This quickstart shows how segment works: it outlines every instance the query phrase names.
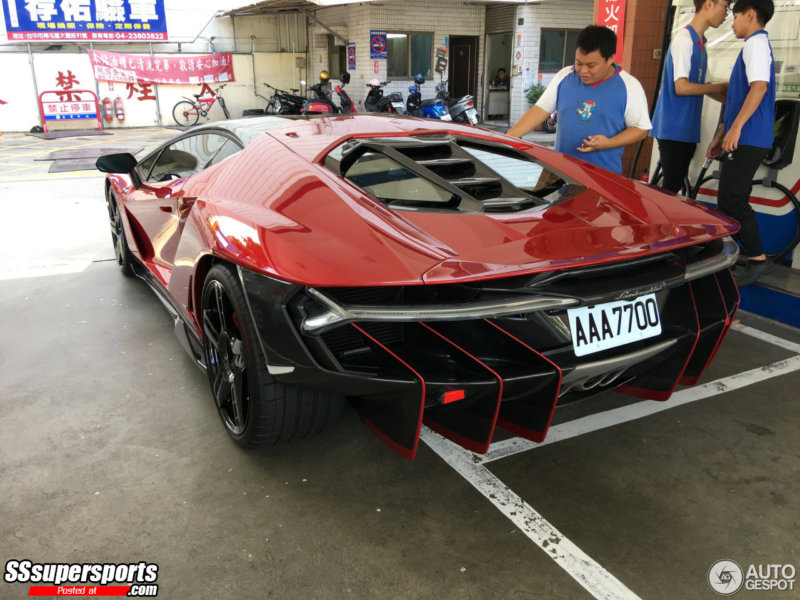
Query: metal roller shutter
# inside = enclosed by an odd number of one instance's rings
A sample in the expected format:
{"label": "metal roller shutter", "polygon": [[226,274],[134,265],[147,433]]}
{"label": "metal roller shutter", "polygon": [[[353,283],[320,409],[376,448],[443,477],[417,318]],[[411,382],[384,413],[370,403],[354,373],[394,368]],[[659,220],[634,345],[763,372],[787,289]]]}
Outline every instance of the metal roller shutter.
{"label": "metal roller shutter", "polygon": [[516,11],[516,4],[503,4],[499,5],[487,6],[486,11],[486,18],[485,31],[486,35],[498,33],[512,32],[514,28],[514,22]]}

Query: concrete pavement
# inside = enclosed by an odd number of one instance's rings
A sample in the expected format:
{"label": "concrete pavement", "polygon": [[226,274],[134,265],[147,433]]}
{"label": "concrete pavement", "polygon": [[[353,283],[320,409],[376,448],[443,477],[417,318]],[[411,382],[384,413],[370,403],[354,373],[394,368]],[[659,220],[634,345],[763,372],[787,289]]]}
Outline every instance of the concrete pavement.
{"label": "concrete pavement", "polygon": [[[0,366],[0,475],[4,484],[0,509],[0,563],[23,559],[69,563],[158,563],[158,597],[170,599],[269,598],[293,599],[432,598],[574,599],[595,597],[660,599],[717,597],[708,583],[710,565],[726,557],[741,564],[791,564],[799,568],[800,418],[794,390],[800,387],[800,331],[742,313],[700,386],[683,390],[658,413],[633,419],[635,400],[612,393],[558,411],[549,444],[513,449],[511,440],[495,440],[496,459],[488,463],[467,453],[443,452],[430,433],[413,463],[397,457],[366,429],[349,409],[337,427],[311,440],[255,452],[242,451],[228,440],[216,413],[206,379],[179,347],[168,314],[142,281],[122,276],[113,260],[100,175],[92,172],[49,174],[33,159],[54,149],[52,143],[0,136]],[[31,583],[0,583],[0,599],[26,598]],[[734,598],[796,598],[796,592],[739,591]],[[163,139],[160,132],[143,132],[136,143],[151,148]],[[90,140],[118,147],[124,140],[115,136]]]}

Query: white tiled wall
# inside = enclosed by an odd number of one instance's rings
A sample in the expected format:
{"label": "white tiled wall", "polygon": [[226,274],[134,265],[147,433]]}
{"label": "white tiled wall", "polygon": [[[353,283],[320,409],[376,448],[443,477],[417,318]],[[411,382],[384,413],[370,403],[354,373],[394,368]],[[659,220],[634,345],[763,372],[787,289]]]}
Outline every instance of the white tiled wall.
{"label": "white tiled wall", "polygon": [[[369,59],[369,30],[396,30],[434,33],[434,48],[445,46],[447,37],[455,35],[478,36],[478,88],[475,101],[479,103],[483,100],[482,91],[492,75],[485,64],[485,5],[454,0],[386,0],[378,4],[369,3],[339,6],[317,11],[318,18],[348,40],[356,43],[357,70],[351,72],[351,82],[348,89],[356,104],[357,109],[361,110],[367,90],[366,83],[373,78],[386,79],[386,61],[378,61],[378,73],[373,72],[375,61]],[[522,73],[518,76],[515,68],[511,90],[511,122],[515,122],[528,107],[525,93],[529,87],[537,82],[541,28],[561,27],[579,29],[592,22],[593,0],[559,0],[537,4],[518,4],[514,21],[514,51],[519,34],[522,57],[520,62]],[[311,30],[309,76],[310,82],[315,82],[321,69],[328,69],[327,42],[328,31],[316,24]],[[411,81],[393,81],[385,89],[386,93],[400,91],[406,98]],[[422,90],[423,98],[433,97],[435,84],[440,80],[438,74],[434,74],[434,81],[425,83]],[[543,74],[543,83],[548,84],[553,74]],[[522,26],[517,25],[519,19],[525,20]]]}
{"label": "white tiled wall", "polygon": [[[555,2],[544,2],[540,4],[524,4],[517,7],[513,42],[515,52],[517,48],[517,35],[521,36],[520,45],[522,59],[519,63],[513,61],[513,70],[511,94],[511,123],[515,122],[529,107],[525,94],[528,89],[537,82],[541,33],[541,28],[559,28],[580,29],[592,23],[593,0],[559,0]],[[553,73],[543,74],[542,82],[545,86],[552,79]],[[522,74],[518,75],[517,65],[522,66]],[[520,19],[525,19],[522,26],[517,25]]]}
{"label": "white tiled wall", "polygon": [[[478,36],[478,89],[485,85],[483,80],[485,6],[480,4],[468,4],[458,0],[388,0],[378,5],[367,3],[359,5],[348,5],[320,10],[316,14],[326,25],[339,32],[339,26],[345,28],[348,40],[356,43],[356,71],[350,71],[352,81],[347,88],[356,103],[357,110],[363,110],[363,102],[367,93],[366,83],[373,79],[387,80],[387,60],[378,60],[378,74],[374,72],[374,61],[370,59],[369,46],[369,34],[371,30],[392,30],[427,33],[434,33],[433,48],[444,47],[449,36]],[[309,77],[311,82],[316,82],[320,70],[327,69],[328,61],[326,36],[328,32],[320,26],[313,26],[310,37],[311,44]],[[405,99],[412,81],[391,81],[384,89],[385,93],[400,91]],[[439,74],[434,72],[433,81],[427,81],[422,87],[422,98],[427,99],[435,96],[435,86],[440,80]],[[476,94],[476,101],[480,101],[480,94]]]}

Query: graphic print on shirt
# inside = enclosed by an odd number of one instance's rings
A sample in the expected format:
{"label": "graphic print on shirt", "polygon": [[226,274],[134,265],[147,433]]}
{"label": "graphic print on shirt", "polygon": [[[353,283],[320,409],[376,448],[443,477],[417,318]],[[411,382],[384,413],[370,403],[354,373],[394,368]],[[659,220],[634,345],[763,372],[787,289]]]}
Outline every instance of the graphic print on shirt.
{"label": "graphic print on shirt", "polygon": [[591,122],[591,119],[596,107],[594,100],[587,100],[578,105],[577,112],[578,120],[587,123]]}

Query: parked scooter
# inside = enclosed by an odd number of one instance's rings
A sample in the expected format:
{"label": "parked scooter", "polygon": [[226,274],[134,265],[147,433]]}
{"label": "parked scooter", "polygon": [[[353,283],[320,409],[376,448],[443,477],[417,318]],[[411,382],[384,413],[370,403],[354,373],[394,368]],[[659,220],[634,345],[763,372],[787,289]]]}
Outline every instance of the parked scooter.
{"label": "parked scooter", "polygon": [[364,103],[366,112],[376,112],[404,114],[404,106],[401,92],[394,92],[385,97],[382,88],[389,82],[382,82],[376,78],[370,81],[366,86],[370,89]]}
{"label": "parked scooter", "polygon": [[459,98],[451,98],[448,91],[447,80],[443,79],[436,87],[437,95],[436,97],[440,99],[447,105],[449,113],[453,121],[465,123],[474,125],[479,123],[479,118],[476,110],[474,106],[474,97],[471,95],[466,95]]}
{"label": "parked scooter", "polygon": [[324,70],[319,73],[319,82],[308,87],[308,92],[313,92],[316,97],[315,99],[307,99],[304,103],[302,109],[301,114],[305,115],[310,114],[326,114],[338,112],[332,100],[329,82],[329,76],[328,71]]}
{"label": "parked scooter", "polygon": [[544,122],[542,125],[543,130],[548,133],[554,133],[557,128],[557,111],[554,111]]}
{"label": "parked scooter", "polygon": [[[303,105],[307,102],[305,98],[294,93],[290,93],[282,90],[276,90],[276,96],[275,109],[277,114],[286,115],[298,115],[302,113]],[[291,92],[298,92],[300,91],[292,87]]]}
{"label": "parked scooter", "polygon": [[339,99],[339,108],[341,113],[345,114],[356,113],[355,104],[349,94],[344,90],[344,86],[350,82],[350,75],[347,71],[340,74],[340,85],[337,85],[334,89]]}
{"label": "parked scooter", "polygon": [[[305,99],[295,94],[300,89],[292,88],[290,93],[263,82],[268,91],[272,91],[265,108],[261,109],[245,109],[242,114],[243,117],[280,114],[300,114]],[[257,95],[262,98],[264,96]]]}
{"label": "parked scooter", "polygon": [[441,99],[435,98],[426,100],[422,100],[420,86],[425,83],[425,79],[422,73],[415,73],[413,78],[415,85],[409,87],[409,94],[406,104],[407,115],[420,116],[424,118],[438,119],[448,121],[452,120],[447,107]]}
{"label": "parked scooter", "polygon": [[304,104],[302,110],[302,115],[315,114],[354,113],[356,112],[354,103],[348,93],[344,91],[344,87],[350,80],[350,74],[346,72],[342,73],[340,77],[340,85],[336,86],[334,90],[339,97],[340,105],[335,104],[332,99],[329,82],[329,76],[328,72],[323,70],[320,74],[320,82],[314,85],[309,86],[309,90],[315,93],[317,99],[307,100]]}

